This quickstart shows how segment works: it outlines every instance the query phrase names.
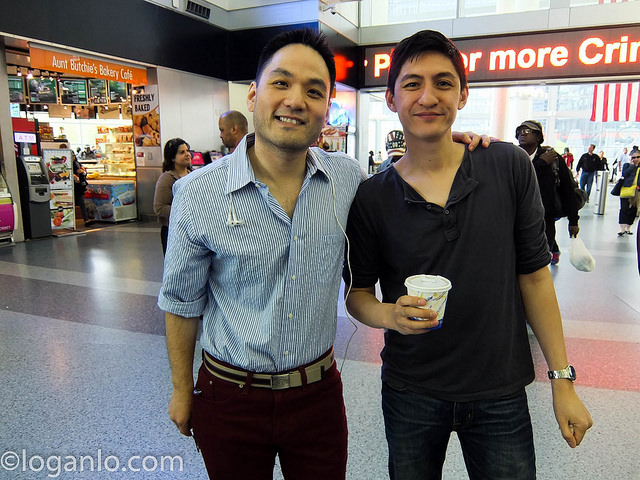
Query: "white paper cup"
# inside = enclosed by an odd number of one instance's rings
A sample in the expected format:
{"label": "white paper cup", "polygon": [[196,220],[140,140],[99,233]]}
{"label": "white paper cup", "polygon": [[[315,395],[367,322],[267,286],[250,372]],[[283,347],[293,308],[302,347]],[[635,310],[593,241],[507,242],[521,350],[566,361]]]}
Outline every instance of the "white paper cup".
{"label": "white paper cup", "polygon": [[[434,275],[426,275],[422,274],[408,277],[405,281],[408,295],[424,298],[427,301],[426,306],[420,308],[432,310],[437,313],[438,326],[431,329],[439,329],[442,325],[448,293],[452,286],[451,282],[445,277]],[[414,318],[418,321],[423,319]]]}

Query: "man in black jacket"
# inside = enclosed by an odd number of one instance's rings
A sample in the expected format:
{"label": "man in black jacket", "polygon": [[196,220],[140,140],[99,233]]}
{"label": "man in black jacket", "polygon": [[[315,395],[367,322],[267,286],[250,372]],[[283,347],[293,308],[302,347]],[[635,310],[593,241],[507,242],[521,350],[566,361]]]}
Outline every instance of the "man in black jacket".
{"label": "man in black jacket", "polygon": [[576,173],[580,173],[580,169],[582,172],[580,178],[580,187],[586,191],[587,195],[587,201],[589,199],[593,181],[601,164],[600,157],[594,153],[595,145],[591,144],[588,149],[588,151],[581,156],[576,167]]}
{"label": "man in black jacket", "polygon": [[542,124],[534,120],[527,120],[516,128],[516,137],[520,146],[528,153],[532,161],[536,174],[544,208],[545,228],[548,244],[553,256],[551,264],[556,265],[559,260],[560,252],[555,238],[556,232],[555,223],[556,219],[566,214],[569,222],[569,237],[576,237],[579,231],[578,221],[579,219],[577,198],[574,192],[574,183],[571,178],[571,173],[560,155],[550,147],[542,147],[543,138]]}

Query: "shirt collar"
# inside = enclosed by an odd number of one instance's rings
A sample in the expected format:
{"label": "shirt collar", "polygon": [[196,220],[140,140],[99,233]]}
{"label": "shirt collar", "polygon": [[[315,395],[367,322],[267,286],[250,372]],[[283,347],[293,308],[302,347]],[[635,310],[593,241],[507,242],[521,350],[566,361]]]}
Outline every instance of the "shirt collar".
{"label": "shirt collar", "polygon": [[[228,175],[225,195],[240,189],[248,184],[258,182],[251,165],[247,151],[255,144],[255,133],[250,133],[243,138],[232,153],[227,156],[228,168]],[[324,178],[328,178],[328,174],[324,165],[321,159],[322,153],[310,148],[307,151],[305,180],[318,172],[322,172]]]}

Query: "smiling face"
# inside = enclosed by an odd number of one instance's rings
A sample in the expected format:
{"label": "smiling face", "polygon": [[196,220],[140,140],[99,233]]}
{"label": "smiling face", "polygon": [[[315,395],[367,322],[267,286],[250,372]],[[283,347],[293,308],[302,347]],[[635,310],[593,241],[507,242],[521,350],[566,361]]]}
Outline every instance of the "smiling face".
{"label": "smiling face", "polygon": [[330,78],[328,69],[322,57],[313,49],[301,44],[291,44],[279,50],[265,67],[259,79],[251,84],[248,96],[248,108],[254,115],[254,125],[256,141],[287,151],[305,151],[318,137],[328,118],[330,99]]}
{"label": "smiling face", "polygon": [[461,88],[460,79],[451,60],[442,53],[431,51],[422,54],[414,60],[406,61],[401,68],[393,90],[387,89],[386,94],[387,104],[392,111],[397,112],[408,141],[412,138],[426,140],[437,140],[446,135],[450,136],[450,130],[459,109],[465,106],[468,95],[468,87]]}

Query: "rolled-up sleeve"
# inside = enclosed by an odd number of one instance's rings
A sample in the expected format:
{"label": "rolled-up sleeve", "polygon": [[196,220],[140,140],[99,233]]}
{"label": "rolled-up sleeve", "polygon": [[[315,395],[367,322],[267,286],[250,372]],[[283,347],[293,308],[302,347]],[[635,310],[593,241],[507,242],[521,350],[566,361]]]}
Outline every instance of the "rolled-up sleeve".
{"label": "rolled-up sleeve", "polygon": [[193,219],[194,208],[189,188],[181,188],[183,182],[175,182],[174,187],[174,195],[169,228],[168,245],[165,257],[163,280],[158,302],[158,307],[164,311],[185,317],[196,317],[202,314],[207,301],[207,285],[213,252],[204,244],[195,231]]}
{"label": "rolled-up sleeve", "polygon": [[527,274],[538,270],[549,264],[551,257],[545,234],[544,211],[534,168],[523,149],[522,155],[519,155],[514,167],[514,177],[518,194],[517,203],[517,211],[514,228],[514,235],[516,246],[517,262],[516,266],[518,274]]}

